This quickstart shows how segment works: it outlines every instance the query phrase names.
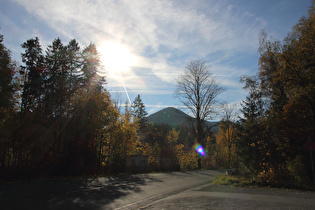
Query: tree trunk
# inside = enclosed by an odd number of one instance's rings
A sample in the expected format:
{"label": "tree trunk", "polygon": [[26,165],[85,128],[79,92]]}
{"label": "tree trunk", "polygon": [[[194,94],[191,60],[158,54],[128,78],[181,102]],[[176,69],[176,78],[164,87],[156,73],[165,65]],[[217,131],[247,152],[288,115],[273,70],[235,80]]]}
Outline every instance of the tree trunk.
{"label": "tree trunk", "polygon": [[198,169],[201,169],[201,158],[199,157],[197,161],[198,163]]}

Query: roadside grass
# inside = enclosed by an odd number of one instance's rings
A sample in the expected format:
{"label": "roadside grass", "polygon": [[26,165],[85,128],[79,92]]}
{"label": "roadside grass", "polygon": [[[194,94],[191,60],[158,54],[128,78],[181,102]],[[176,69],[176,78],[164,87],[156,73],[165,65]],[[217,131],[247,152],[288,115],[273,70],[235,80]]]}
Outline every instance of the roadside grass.
{"label": "roadside grass", "polygon": [[257,185],[249,179],[239,175],[229,175],[223,174],[218,176],[211,182],[214,184],[223,185],[227,185],[237,187],[258,187],[258,185]]}
{"label": "roadside grass", "polygon": [[315,184],[313,183],[304,184],[300,183],[291,183],[283,184],[285,183],[274,185],[267,185],[263,183],[259,182],[254,179],[240,175],[241,174],[233,175],[229,175],[224,174],[217,176],[212,182],[212,184],[222,185],[226,185],[236,187],[247,187],[254,188],[258,187],[263,188],[273,188],[302,190],[309,191],[315,191]]}

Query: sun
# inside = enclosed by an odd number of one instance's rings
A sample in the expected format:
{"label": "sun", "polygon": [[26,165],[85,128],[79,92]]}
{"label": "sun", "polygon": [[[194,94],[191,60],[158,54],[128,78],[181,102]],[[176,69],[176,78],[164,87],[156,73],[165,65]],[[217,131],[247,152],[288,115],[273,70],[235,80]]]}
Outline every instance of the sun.
{"label": "sun", "polygon": [[131,53],[131,51],[127,46],[120,44],[122,43],[106,41],[102,43],[101,44],[99,48],[98,48],[101,58],[100,58],[103,66],[105,67],[105,74],[110,77],[115,77],[119,76],[122,72],[127,72],[131,70],[129,69],[137,63],[137,59],[135,55]]}

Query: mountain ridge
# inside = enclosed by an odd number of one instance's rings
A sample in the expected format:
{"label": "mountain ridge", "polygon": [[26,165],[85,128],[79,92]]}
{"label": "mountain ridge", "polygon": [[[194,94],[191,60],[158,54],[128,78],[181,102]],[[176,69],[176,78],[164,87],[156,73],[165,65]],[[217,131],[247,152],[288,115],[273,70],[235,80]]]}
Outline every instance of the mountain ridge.
{"label": "mountain ridge", "polygon": [[[191,125],[191,120],[195,120],[195,118],[191,117],[187,114],[180,110],[173,107],[168,107],[163,109],[148,116],[148,120],[147,121],[148,123],[159,124],[166,124],[172,126],[183,126],[190,127]],[[212,128],[211,130],[215,133],[219,132],[218,131],[217,122],[212,122],[206,121],[206,123],[209,127],[213,127]]]}

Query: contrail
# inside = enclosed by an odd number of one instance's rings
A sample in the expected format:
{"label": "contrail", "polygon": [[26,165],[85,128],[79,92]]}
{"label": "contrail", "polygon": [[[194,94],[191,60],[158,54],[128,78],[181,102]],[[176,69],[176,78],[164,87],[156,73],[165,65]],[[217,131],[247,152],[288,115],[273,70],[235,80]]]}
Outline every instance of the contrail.
{"label": "contrail", "polygon": [[127,96],[128,100],[130,104],[131,107],[132,104],[130,98],[125,85],[123,78],[120,71],[118,71],[123,85],[125,92]]}

